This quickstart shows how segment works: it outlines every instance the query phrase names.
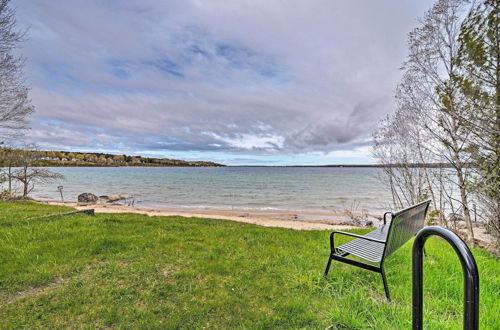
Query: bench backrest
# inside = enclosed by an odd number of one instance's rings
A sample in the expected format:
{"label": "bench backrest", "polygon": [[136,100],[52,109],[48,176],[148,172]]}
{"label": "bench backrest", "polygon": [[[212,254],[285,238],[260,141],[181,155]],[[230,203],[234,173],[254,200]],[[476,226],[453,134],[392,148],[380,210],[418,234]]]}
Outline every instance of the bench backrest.
{"label": "bench backrest", "polygon": [[392,218],[388,233],[386,240],[386,244],[384,252],[384,258],[387,257],[393,253],[415,235],[419,230],[423,228],[427,211],[431,200],[427,200],[392,214]]}

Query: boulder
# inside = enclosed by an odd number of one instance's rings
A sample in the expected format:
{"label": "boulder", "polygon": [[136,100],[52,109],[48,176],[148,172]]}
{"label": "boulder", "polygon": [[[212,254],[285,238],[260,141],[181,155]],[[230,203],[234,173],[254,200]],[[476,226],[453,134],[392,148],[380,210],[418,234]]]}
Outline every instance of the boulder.
{"label": "boulder", "polygon": [[97,203],[98,199],[99,198],[95,195],[91,193],[83,193],[79,195],[78,195],[77,199],[79,203],[92,204],[93,204]]}

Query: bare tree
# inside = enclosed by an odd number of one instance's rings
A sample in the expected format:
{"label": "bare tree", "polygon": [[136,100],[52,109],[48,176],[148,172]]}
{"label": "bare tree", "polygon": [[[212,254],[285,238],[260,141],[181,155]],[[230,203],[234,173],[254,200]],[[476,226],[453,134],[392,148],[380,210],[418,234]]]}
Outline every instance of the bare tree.
{"label": "bare tree", "polygon": [[394,115],[381,122],[376,134],[374,135],[375,145],[373,150],[374,155],[383,166],[383,178],[391,190],[394,206],[397,208],[405,207],[416,203],[422,199],[426,193],[425,190],[425,182],[423,174],[423,169],[419,164],[419,155],[415,151],[419,143],[414,138],[413,134],[417,128],[414,124],[415,122],[406,118],[410,113],[403,108],[399,108]]}
{"label": "bare tree", "polygon": [[27,128],[27,119],[34,109],[30,102],[28,95],[28,88],[25,83],[23,72],[24,60],[21,56],[16,56],[12,53],[22,40],[24,34],[16,30],[15,12],[9,5],[9,0],[0,0],[0,138],[12,137],[17,135],[21,129]]}
{"label": "bare tree", "polygon": [[470,157],[467,151],[470,130],[459,120],[467,109],[464,104],[460,90],[459,73],[456,63],[458,55],[461,18],[467,8],[467,1],[459,0],[438,0],[434,6],[425,14],[420,26],[412,31],[409,35],[409,55],[404,67],[409,75],[413,76],[416,83],[412,86],[418,90],[418,94],[426,98],[426,108],[420,108],[419,115],[426,118],[426,129],[435,143],[433,149],[435,155],[453,167],[457,179],[450,182],[456,184],[460,195],[454,202],[459,203],[467,226],[467,241],[473,244],[473,231],[469,207],[469,191],[468,186]]}
{"label": "bare tree", "polygon": [[3,169],[0,173],[2,172],[3,182],[7,182],[8,188],[5,193],[9,196],[12,194],[13,169],[18,163],[18,153],[15,149],[7,147],[0,147],[0,165]]}
{"label": "bare tree", "polygon": [[37,183],[49,183],[59,179],[63,179],[65,177],[61,174],[44,168],[35,168],[31,166],[36,158],[36,151],[33,147],[29,148],[15,150],[17,153],[17,164],[20,168],[15,170],[12,175],[12,178],[20,182],[22,186],[23,197],[28,197],[29,193],[33,191]]}
{"label": "bare tree", "polygon": [[432,101],[422,92],[419,77],[414,75],[412,71],[404,73],[403,78],[398,86],[396,96],[399,111],[405,111],[407,114],[404,119],[411,122],[411,136],[414,146],[413,151],[422,167],[422,173],[424,177],[427,192],[427,196],[432,198],[434,210],[434,217],[437,217],[439,224],[448,227],[445,215],[445,196],[449,195],[444,190],[450,187],[448,184],[444,185],[445,172],[449,172],[442,167],[448,165],[446,161],[444,162],[441,154],[442,150],[441,146],[435,142],[435,133],[428,128],[432,125],[433,121],[426,112],[434,106]]}

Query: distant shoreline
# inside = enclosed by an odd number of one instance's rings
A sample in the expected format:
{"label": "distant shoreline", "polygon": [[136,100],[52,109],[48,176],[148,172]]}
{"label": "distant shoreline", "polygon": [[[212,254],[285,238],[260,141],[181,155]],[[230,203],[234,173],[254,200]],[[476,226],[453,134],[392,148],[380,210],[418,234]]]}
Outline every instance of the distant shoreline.
{"label": "distant shoreline", "polygon": [[83,152],[57,151],[49,150],[31,150],[2,147],[0,145],[0,151],[4,156],[5,159],[0,159],[0,166],[24,166],[27,162],[22,160],[29,160],[30,166],[35,167],[112,167],[133,166],[156,167],[217,167],[225,165],[207,161],[188,161],[179,159],[161,158],[134,156],[123,154],[115,154],[95,152],[91,152],[87,153]]}
{"label": "distant shoreline", "polygon": [[415,163],[413,164],[383,164],[385,165],[379,164],[337,164],[315,165],[226,165],[226,167],[293,167],[325,167],[344,168],[342,167],[351,168],[382,168],[387,167],[396,168],[400,167],[419,168],[451,168],[452,166],[448,164],[444,163],[426,164]]}
{"label": "distant shoreline", "polygon": [[328,167],[337,168],[397,168],[401,167],[406,168],[451,168],[450,164],[442,163],[424,164],[426,163],[394,164],[333,164],[313,165],[309,164],[281,165],[265,165],[259,164],[252,165],[248,164],[244,165],[229,165],[207,161],[190,161],[178,159],[146,157],[122,154],[115,154],[96,152],[80,152],[44,150],[28,150],[0,147],[0,152],[4,153],[7,161],[0,159],[0,167],[5,166],[15,166],[22,163],[20,159],[31,159],[30,164],[33,167],[274,167],[281,168],[285,167],[296,168]]}
{"label": "distant shoreline", "polygon": [[451,168],[450,164],[410,164],[405,166],[396,164],[383,165],[377,164],[351,164],[307,165],[225,165],[221,164],[215,165],[169,165],[153,164],[149,165],[143,164],[125,164],[121,165],[117,164],[96,164],[74,163],[52,163],[50,164],[37,164],[32,167],[97,167],[95,168],[104,167],[106,168],[115,167],[187,167],[191,168],[196,167],[236,167],[240,168],[249,167],[253,168],[257,167],[274,168],[383,168],[387,167],[394,168],[402,167],[417,168]]}
{"label": "distant shoreline", "polygon": [[63,164],[57,163],[52,163],[44,164],[36,163],[30,167],[62,167],[73,168],[77,167],[94,168],[101,168],[136,167],[152,168],[169,167],[175,168],[182,167],[190,168],[203,167],[229,167],[221,164],[215,165],[176,165],[146,164],[122,164],[124,165],[118,164],[98,164],[78,163],[72,164],[74,163],[67,163]]}

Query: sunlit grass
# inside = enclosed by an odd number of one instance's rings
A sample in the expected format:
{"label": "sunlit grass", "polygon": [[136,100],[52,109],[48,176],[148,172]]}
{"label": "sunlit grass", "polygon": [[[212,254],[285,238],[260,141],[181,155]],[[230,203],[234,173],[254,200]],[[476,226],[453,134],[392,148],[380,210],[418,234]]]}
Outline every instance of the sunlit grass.
{"label": "sunlit grass", "polygon": [[[33,327],[55,328],[59,327],[182,328],[372,328],[380,329],[411,328],[411,243],[407,244],[387,260],[386,269],[393,302],[388,302],[385,297],[380,275],[334,261],[329,277],[325,279],[323,273],[329,251],[327,231],[300,231],[259,227],[252,225],[220,220],[174,217],[151,217],[134,214],[115,214],[60,216],[25,220],[30,217],[67,211],[67,208],[27,203],[4,204],[0,205],[0,328]],[[425,323],[431,329],[454,329],[462,327],[463,285],[461,268],[453,250],[440,240],[430,239],[427,246],[428,256],[425,260]],[[497,327],[500,313],[500,263],[495,257],[480,249],[473,249],[481,276],[481,325],[484,329]]]}

